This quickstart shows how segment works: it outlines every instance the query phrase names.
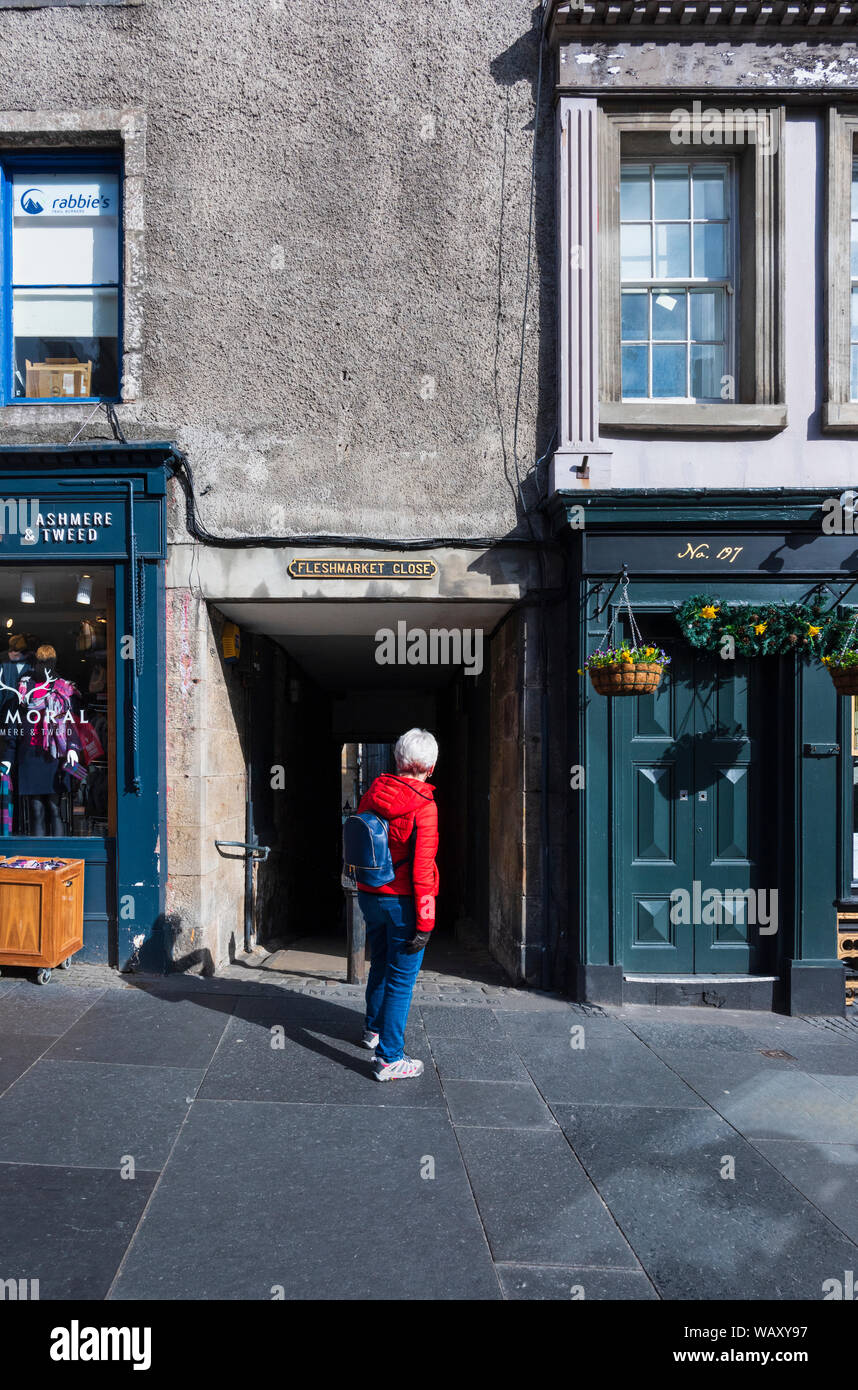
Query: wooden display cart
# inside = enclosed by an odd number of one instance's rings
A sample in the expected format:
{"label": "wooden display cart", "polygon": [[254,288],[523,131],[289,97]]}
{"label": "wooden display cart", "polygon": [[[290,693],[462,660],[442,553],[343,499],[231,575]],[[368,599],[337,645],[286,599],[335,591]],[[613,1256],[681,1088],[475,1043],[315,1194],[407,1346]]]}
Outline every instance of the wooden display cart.
{"label": "wooden display cart", "polygon": [[[73,955],[83,947],[83,914],[84,860],[62,859],[55,857],[62,867],[52,869],[12,867],[9,857],[0,857],[0,967],[7,965],[35,968],[37,984],[46,984],[54,967],[68,969]],[[52,862],[51,857],[16,855],[13,859],[33,859],[46,864]]]}

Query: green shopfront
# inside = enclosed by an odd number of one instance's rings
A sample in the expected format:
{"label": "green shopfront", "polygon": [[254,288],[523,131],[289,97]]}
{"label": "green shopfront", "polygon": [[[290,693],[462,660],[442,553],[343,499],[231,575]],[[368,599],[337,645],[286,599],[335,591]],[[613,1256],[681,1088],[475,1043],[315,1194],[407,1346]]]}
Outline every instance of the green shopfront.
{"label": "green shopfront", "polygon": [[[706,1003],[731,1007],[774,1007],[796,1013],[844,1013],[844,969],[837,957],[837,916],[858,910],[855,802],[854,718],[851,700],[837,695],[826,669],[816,660],[789,656],[723,657],[690,645],[677,622],[677,609],[690,597],[703,594],[723,603],[799,603],[820,592],[846,616],[858,600],[858,536],[823,531],[824,504],[836,491],[560,493],[555,500],[555,527],[568,546],[571,571],[570,843],[579,872],[570,874],[573,987],[577,997],[597,1002]],[[625,566],[631,605],[644,639],[664,647],[671,659],[656,693],[611,699],[596,694],[587,675],[575,676],[588,655],[628,629],[621,604]]]}
{"label": "green shopfront", "polygon": [[[0,521],[0,854],[71,857],[84,860],[84,947],[79,960],[116,966],[164,969],[163,928],[165,867],[165,494],[171,447],[163,444],[90,444],[80,446],[1,448]],[[38,694],[47,688],[55,702],[53,723]],[[77,732],[68,737],[55,731],[68,723],[69,711]]]}

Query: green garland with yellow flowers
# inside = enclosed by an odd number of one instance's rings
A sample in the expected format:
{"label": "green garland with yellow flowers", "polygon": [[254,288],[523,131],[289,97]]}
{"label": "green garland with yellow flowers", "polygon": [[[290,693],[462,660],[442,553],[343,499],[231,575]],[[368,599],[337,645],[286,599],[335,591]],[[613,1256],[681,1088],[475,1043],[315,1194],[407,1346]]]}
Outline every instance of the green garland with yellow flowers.
{"label": "green garland with yellow flowers", "polygon": [[770,602],[760,603],[731,603],[711,595],[694,595],[684,602],[677,611],[677,620],[685,638],[692,646],[702,650],[721,652],[728,637],[734,639],[736,655],[747,657],[786,655],[791,652],[821,661],[839,651],[850,626],[830,611],[831,597],[818,593],[807,603]]}

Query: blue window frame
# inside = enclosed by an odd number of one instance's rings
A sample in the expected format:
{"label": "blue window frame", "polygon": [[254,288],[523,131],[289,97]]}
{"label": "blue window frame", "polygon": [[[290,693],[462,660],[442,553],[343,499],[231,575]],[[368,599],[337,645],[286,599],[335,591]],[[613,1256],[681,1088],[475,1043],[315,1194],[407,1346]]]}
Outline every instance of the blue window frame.
{"label": "blue window frame", "polygon": [[0,332],[0,403],[20,405],[120,400],[121,349],[122,182],[120,154],[109,152],[0,154],[0,214],[3,218],[0,251],[0,288],[2,292]]}

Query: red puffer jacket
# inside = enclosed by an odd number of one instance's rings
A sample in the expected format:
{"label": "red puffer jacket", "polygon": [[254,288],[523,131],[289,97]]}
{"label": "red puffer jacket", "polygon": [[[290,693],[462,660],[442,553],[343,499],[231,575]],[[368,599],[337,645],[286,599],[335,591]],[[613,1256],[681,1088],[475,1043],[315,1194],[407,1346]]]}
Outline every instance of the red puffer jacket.
{"label": "red puffer jacket", "polygon": [[[439,878],[435,860],[438,844],[437,808],[433,798],[434,785],[406,776],[384,774],[376,778],[360,800],[358,811],[375,813],[389,822],[388,840],[391,855],[395,865],[401,860],[394,879],[381,887],[371,887],[358,883],[359,888],[367,892],[402,895],[413,894],[417,913],[417,930],[431,933],[435,922],[435,898],[438,892]],[[410,837],[417,827],[413,842]]]}

